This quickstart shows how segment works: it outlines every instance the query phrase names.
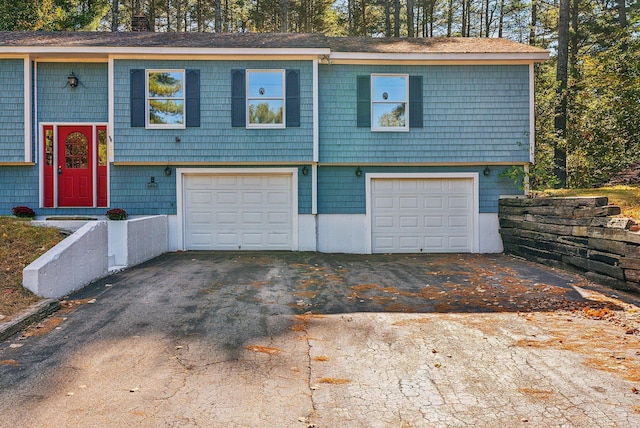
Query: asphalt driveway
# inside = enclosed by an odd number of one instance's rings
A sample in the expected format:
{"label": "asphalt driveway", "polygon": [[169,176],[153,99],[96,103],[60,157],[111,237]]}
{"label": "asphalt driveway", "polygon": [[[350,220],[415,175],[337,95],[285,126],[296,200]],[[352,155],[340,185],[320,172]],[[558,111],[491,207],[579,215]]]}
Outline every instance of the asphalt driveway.
{"label": "asphalt driveway", "polygon": [[89,426],[328,427],[531,426],[640,426],[640,311],[637,299],[591,285],[580,277],[502,255],[335,255],[310,253],[184,252],[168,254],[102,280],[66,300],[60,313],[0,345],[0,426],[27,427]]}

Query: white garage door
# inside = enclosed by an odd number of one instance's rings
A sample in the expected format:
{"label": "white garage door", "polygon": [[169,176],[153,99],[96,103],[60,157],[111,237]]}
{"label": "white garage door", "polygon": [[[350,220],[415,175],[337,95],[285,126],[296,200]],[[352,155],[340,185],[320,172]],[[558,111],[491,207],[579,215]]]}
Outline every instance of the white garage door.
{"label": "white garage door", "polygon": [[373,253],[466,252],[473,252],[474,222],[474,193],[473,178],[371,178],[371,249]]}
{"label": "white garage door", "polygon": [[263,175],[248,174],[244,175],[184,175],[184,219],[185,249],[190,250],[292,250],[292,178],[290,174],[277,174]]}

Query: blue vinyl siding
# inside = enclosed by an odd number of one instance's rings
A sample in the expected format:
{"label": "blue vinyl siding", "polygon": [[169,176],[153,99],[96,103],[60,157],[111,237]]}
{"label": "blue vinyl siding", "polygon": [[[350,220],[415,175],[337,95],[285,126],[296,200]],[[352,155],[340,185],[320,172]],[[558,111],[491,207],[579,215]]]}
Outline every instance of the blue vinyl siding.
{"label": "blue vinyl siding", "polygon": [[25,146],[24,131],[24,63],[22,59],[0,59],[0,92],[2,95],[2,103],[0,107],[0,123],[2,123],[0,131],[0,162],[25,162],[24,150]]}
{"label": "blue vinyl siding", "polygon": [[[455,65],[407,66],[319,65],[320,161],[334,163],[368,163],[463,162],[467,163],[504,162],[524,163],[529,161],[529,65]],[[357,128],[357,77],[371,73],[404,73],[423,76],[424,128],[413,128],[408,132],[372,132],[370,128]]]}
{"label": "blue vinyl siding", "polygon": [[516,187],[511,180],[498,177],[508,166],[492,167],[491,174],[487,177],[483,175],[484,166],[460,167],[361,167],[362,175],[358,178],[355,174],[357,166],[318,167],[318,214],[365,214],[366,210],[366,173],[431,173],[444,172],[448,173],[477,172],[479,176],[479,213],[498,213],[498,200],[500,195],[506,195],[523,194],[523,190]]}
{"label": "blue vinyl siding", "polygon": [[[108,68],[106,63],[37,63],[38,98],[37,105],[37,118],[39,122],[108,122]],[[75,89],[66,85],[68,76],[72,71],[78,78],[80,83]]]}
{"label": "blue vinyl siding", "polygon": [[[152,61],[116,60],[114,67],[114,81],[115,87],[114,150],[115,162],[155,162],[159,164],[173,162],[246,162],[250,163],[271,162],[298,162],[311,160],[313,151],[312,100],[312,69],[310,61]],[[156,129],[134,128],[130,126],[129,78],[131,69],[200,69],[200,86],[201,126],[197,128],[177,129]],[[301,98],[300,127],[281,129],[248,129],[231,127],[231,69],[300,69],[300,94]],[[180,142],[176,143],[176,137],[180,137]]]}

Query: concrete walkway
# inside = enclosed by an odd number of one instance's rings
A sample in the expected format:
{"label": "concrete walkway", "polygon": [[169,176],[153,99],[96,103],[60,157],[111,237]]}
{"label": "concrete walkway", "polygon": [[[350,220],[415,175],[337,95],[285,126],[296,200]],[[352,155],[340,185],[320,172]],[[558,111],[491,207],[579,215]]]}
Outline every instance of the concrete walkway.
{"label": "concrete walkway", "polygon": [[376,256],[328,255],[309,253],[173,253],[107,278],[63,303],[64,310],[23,334],[0,344],[0,426],[73,426],[334,427],[518,427],[567,426],[640,427],[640,311],[636,299],[591,286],[578,277],[501,255]]}

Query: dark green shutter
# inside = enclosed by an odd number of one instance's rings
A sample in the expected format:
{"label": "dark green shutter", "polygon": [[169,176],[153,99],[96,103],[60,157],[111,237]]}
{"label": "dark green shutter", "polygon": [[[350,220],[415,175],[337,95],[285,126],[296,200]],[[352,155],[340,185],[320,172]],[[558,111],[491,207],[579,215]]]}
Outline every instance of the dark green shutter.
{"label": "dark green shutter", "polygon": [[409,76],[409,128],[423,128],[423,92],[422,76]]}
{"label": "dark green shutter", "polygon": [[245,70],[239,69],[235,69],[231,71],[232,77],[232,89],[231,100],[232,104],[231,107],[232,127],[246,127],[246,93]]}
{"label": "dark green shutter", "polygon": [[357,76],[357,127],[371,127],[371,97],[370,76]]}
{"label": "dark green shutter", "polygon": [[286,127],[300,127],[300,85],[299,70],[286,70]]}
{"label": "dark green shutter", "polygon": [[186,115],[186,127],[200,127],[200,70],[186,70]]}
{"label": "dark green shutter", "polygon": [[146,74],[144,69],[132,69],[130,72],[130,117],[131,127],[145,127],[146,116],[145,93],[145,76]]}

